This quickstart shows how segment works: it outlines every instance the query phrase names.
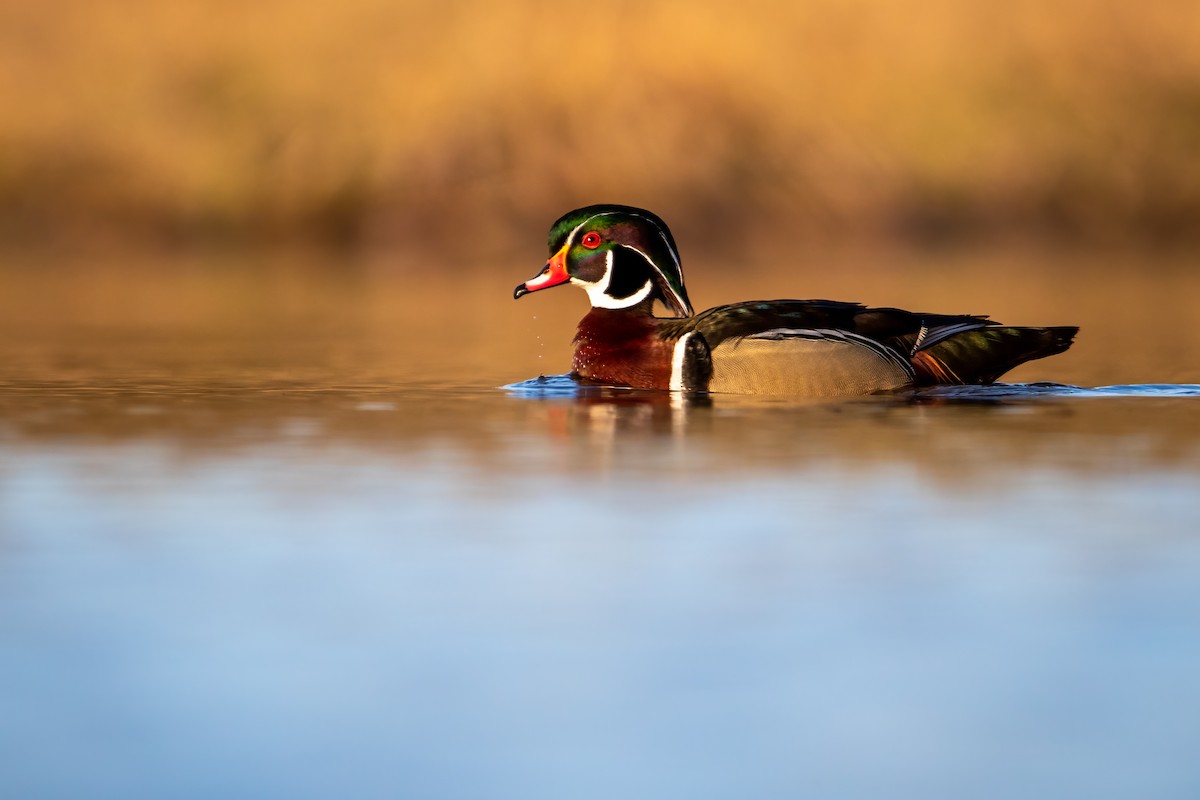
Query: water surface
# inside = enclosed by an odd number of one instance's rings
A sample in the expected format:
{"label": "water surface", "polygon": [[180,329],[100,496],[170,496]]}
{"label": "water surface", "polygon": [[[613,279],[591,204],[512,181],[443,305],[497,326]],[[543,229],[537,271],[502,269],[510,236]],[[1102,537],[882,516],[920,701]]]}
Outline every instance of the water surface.
{"label": "water surface", "polygon": [[[1161,304],[1146,303],[1139,335],[1111,331],[1102,303],[1085,296],[1049,320],[1042,305],[1061,280],[1033,270],[1034,300],[996,309],[1006,320],[1084,325],[1076,352],[1022,369],[1015,385],[841,401],[695,397],[578,387],[560,375],[581,299],[565,293],[511,303],[504,292],[527,274],[482,273],[466,283],[388,269],[168,264],[142,270],[21,271],[8,276],[0,380],[0,780],[9,797],[965,797],[1193,797],[1200,793],[1200,682],[1200,379],[1192,333],[1163,330]],[[1183,272],[1150,287],[1121,272],[1113,279],[1168,304],[1194,280]],[[888,302],[827,287],[806,294]],[[871,290],[904,295],[911,274]],[[765,297],[769,276],[749,278]]]}

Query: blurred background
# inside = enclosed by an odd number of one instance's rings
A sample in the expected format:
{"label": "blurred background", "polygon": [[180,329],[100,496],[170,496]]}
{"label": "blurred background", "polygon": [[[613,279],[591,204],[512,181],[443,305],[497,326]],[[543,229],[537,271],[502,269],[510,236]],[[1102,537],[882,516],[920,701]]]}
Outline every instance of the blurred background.
{"label": "blurred background", "polygon": [[1116,0],[993,3],[981,0],[746,2],[507,2],[501,5],[421,0],[105,2],[0,0],[0,240],[5,246],[226,247],[309,245],[488,260],[524,254],[560,212],[585,203],[610,200],[654,208],[694,250],[731,253],[853,242],[924,247],[1018,242],[1072,246],[1190,248],[1200,236],[1200,14],[1191,0],[1133,4]]}
{"label": "blurred background", "polygon": [[[314,340],[307,353],[259,359],[254,368],[294,375],[298,366],[328,359],[334,333],[350,335],[374,378],[413,376],[504,383],[567,369],[574,324],[587,304],[569,290],[512,303],[511,288],[541,268],[548,224],[568,209],[598,201],[648,206],[667,220],[679,240],[696,308],[759,297],[825,297],[942,313],[986,313],[1008,324],[1077,324],[1085,331],[1070,354],[1016,370],[1009,379],[1088,383],[1200,381],[1200,326],[1194,325],[1200,219],[1200,15],[1190,0],[1136,6],[1117,0],[991,3],[980,0],[748,2],[507,2],[500,6],[425,0],[107,2],[0,0],[0,339],[10,375],[28,360],[30,341],[53,342],[30,369],[70,376],[79,363],[146,367],[131,340],[174,341],[155,363],[197,362],[185,338],[232,338],[208,362],[227,365],[233,353],[279,341]],[[428,348],[430,328],[453,327],[445,348]]]}
{"label": "blurred background", "polygon": [[[1200,798],[1200,536],[1200,5],[1194,0],[762,0],[455,1],[451,0],[0,0],[0,793],[6,797],[173,798],[775,798]],[[874,398],[834,404],[637,395],[527,379],[566,372],[585,294],[569,288],[512,301],[512,289],[542,268],[547,227],[566,210],[597,201],[648,206],[673,227],[696,308],[753,298],[822,297],[941,313],[985,313],[1010,324],[1081,326],[1071,352],[1017,368],[1005,380],[1111,387],[1098,392],[1021,385],[963,398]]]}

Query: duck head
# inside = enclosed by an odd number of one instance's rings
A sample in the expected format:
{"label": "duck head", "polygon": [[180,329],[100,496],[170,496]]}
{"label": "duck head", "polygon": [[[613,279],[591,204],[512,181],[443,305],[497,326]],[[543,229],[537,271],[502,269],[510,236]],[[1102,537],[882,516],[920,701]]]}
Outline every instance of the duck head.
{"label": "duck head", "polygon": [[619,309],[650,308],[654,300],[659,300],[677,316],[686,317],[693,313],[685,288],[678,254],[672,235],[664,222],[651,212],[629,206],[602,204],[577,209],[559,218],[551,228],[548,239],[550,258],[537,276],[517,286],[513,298],[569,282],[585,289],[594,308]]}

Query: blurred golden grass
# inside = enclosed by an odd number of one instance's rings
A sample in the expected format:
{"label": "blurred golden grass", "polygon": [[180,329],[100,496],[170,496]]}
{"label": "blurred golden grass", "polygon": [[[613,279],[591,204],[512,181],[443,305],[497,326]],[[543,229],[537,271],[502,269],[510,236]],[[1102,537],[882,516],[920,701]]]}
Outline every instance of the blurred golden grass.
{"label": "blurred golden grass", "polygon": [[490,261],[527,244],[567,207],[605,199],[658,209],[684,236],[720,248],[788,246],[797,241],[982,242],[1017,239],[1106,245],[1195,243],[1200,235],[1200,14],[1194,0],[1062,0],[1054,4],[981,0],[859,0],[555,3],[526,0],[489,4],[427,0],[182,0],[170,3],[0,0],[0,241],[143,244],[300,242],[478,254]]}

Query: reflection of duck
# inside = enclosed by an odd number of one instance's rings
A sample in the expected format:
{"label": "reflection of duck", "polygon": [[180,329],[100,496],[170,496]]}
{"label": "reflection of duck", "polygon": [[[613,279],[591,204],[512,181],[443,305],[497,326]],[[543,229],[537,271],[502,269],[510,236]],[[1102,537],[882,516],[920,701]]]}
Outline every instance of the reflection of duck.
{"label": "reflection of duck", "polygon": [[678,433],[689,427],[695,411],[711,407],[711,400],[705,395],[628,390],[599,386],[582,386],[570,404],[550,404],[546,411],[553,430],[566,436],[584,429],[595,440],[608,443],[617,432],[635,432],[658,435]]}
{"label": "reflection of duck", "polygon": [[[1074,327],[1007,327],[980,316],[926,314],[826,300],[751,301],[716,307],[694,315],[687,295],[675,243],[665,223],[649,211],[618,205],[595,205],[571,211],[554,223],[549,236],[550,260],[536,277],[516,287],[514,297],[569,282],[585,288],[593,305],[576,332],[573,374],[592,381],[638,388],[759,394],[846,395],[905,389],[917,386],[990,383],[1022,362],[1066,351],[1078,329]],[[651,313],[657,299],[680,318],[657,318]]]}

